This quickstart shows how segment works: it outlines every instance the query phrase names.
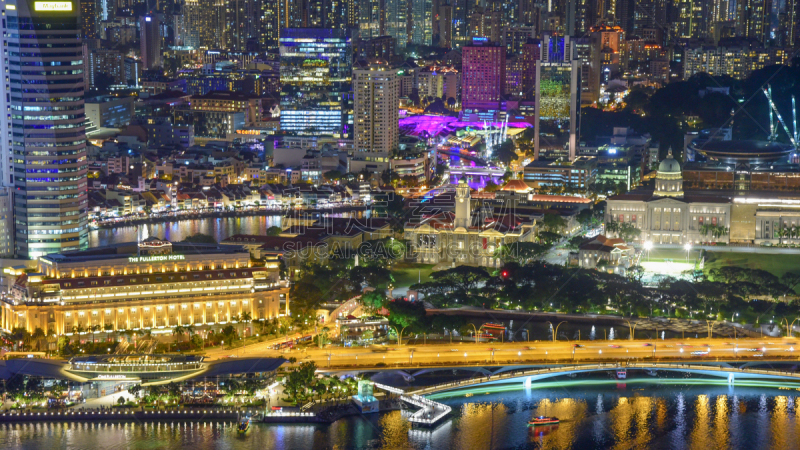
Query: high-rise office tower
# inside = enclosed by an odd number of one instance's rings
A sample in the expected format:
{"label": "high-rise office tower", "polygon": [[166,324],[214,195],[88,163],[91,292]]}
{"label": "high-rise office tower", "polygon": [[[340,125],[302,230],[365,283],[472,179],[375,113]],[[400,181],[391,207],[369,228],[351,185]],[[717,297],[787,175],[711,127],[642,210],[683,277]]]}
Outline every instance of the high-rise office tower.
{"label": "high-rise office tower", "polygon": [[[413,27],[412,31],[411,42],[415,44],[430,46],[433,41],[434,25],[433,21],[434,17],[433,8],[433,2],[430,0],[412,0],[412,15]],[[439,29],[440,24],[438,22],[435,28]]]}
{"label": "high-rise office tower", "polygon": [[147,70],[162,66],[162,39],[160,27],[159,14],[153,14],[140,17],[140,51],[142,60],[143,68]]}
{"label": "high-rise office tower", "polygon": [[[578,139],[580,127],[581,83],[580,78],[580,64],[574,53],[574,47],[569,36],[553,36],[545,34],[542,41],[541,58],[536,67],[535,106],[535,136],[534,159],[538,159],[542,147],[559,148],[567,148],[569,160],[573,161],[577,154]],[[546,142],[542,142],[541,132],[546,129],[552,137]]]}
{"label": "high-rise office tower", "polygon": [[739,0],[737,3],[737,13],[736,17],[737,25],[737,30],[740,36],[754,39],[765,46],[770,38],[771,27],[770,27],[772,12],[772,0]]}
{"label": "high-rise office tower", "polygon": [[[400,49],[405,48],[408,43],[408,0],[384,0],[385,21],[386,27],[386,34],[393,37],[396,43],[396,48]],[[428,23],[429,34],[430,32],[430,23]],[[429,4],[431,0],[427,0]]]}
{"label": "high-rise office tower", "polygon": [[263,13],[262,8],[265,4],[260,0],[227,0],[225,3],[225,48],[229,50],[240,51],[256,51],[260,47],[262,36],[264,35],[263,22]]}
{"label": "high-rise office tower", "polygon": [[504,46],[491,43],[487,38],[477,38],[472,39],[472,44],[462,47],[462,107],[465,111],[470,110],[497,110],[505,89],[506,67],[506,50]]}
{"label": "high-rise office tower", "polygon": [[469,37],[486,37],[490,42],[497,43],[501,43],[503,38],[502,15],[500,11],[478,8],[474,13],[469,16]]}
{"label": "high-rise office tower", "polygon": [[397,148],[399,140],[399,99],[400,83],[395,71],[382,64],[356,68],[353,71],[354,115],[353,120],[355,151],[372,153],[375,158],[387,158]]}
{"label": "high-rise office tower", "polygon": [[200,33],[202,23],[201,19],[202,15],[201,5],[199,0],[186,0],[181,6],[180,20],[176,18],[175,29],[175,37],[177,45],[192,47],[197,49],[201,46]]}
{"label": "high-rise office tower", "polygon": [[351,38],[346,30],[317,28],[288,28],[283,30],[280,39],[280,77],[282,85],[280,106],[281,110],[280,121],[282,131],[299,134],[307,134],[346,135],[350,133],[347,124],[348,111],[347,96],[351,89],[351,78],[353,55]]}
{"label": "high-rise office tower", "polygon": [[281,11],[282,1],[265,1],[261,12],[263,24],[263,33],[261,37],[260,43],[263,50],[276,50],[279,46],[279,41],[281,25]]}
{"label": "high-rise office tower", "polygon": [[197,0],[198,13],[195,17],[199,21],[196,27],[198,30],[200,46],[210,49],[220,49],[224,47],[224,29],[226,13],[225,0]]}
{"label": "high-rise office tower", "polygon": [[444,48],[452,48],[453,30],[453,7],[449,4],[440,4],[437,10],[437,13],[435,19],[437,26],[437,38],[438,46]]}
{"label": "high-rise office tower", "polygon": [[[634,33],[640,37],[644,37],[644,29],[655,29],[662,30],[661,34],[663,37],[667,24],[666,14],[667,12],[667,2],[670,0],[639,0],[636,4],[634,14]],[[662,42],[657,43],[662,44]]]}
{"label": "high-rise office tower", "polygon": [[615,16],[617,24],[623,29],[627,36],[632,36],[634,33],[634,13],[636,4],[636,0],[616,0],[616,5]]}
{"label": "high-rise office tower", "polygon": [[97,0],[80,0],[81,33],[83,39],[96,39],[99,37],[98,30],[98,15]]}
{"label": "high-rise office tower", "polygon": [[798,28],[800,25],[798,14],[800,14],[800,4],[796,1],[785,1],[782,10],[779,14],[779,26],[778,37],[779,45],[786,47],[791,47],[800,48],[800,34]]}
{"label": "high-rise office tower", "polygon": [[359,28],[359,38],[366,39],[381,36],[387,33],[385,24],[386,16],[383,6],[383,0],[358,0]]}
{"label": "high-rise office tower", "polygon": [[18,256],[32,258],[51,253],[87,248],[87,170],[84,102],[84,78],[82,58],[80,9],[77,0],[46,2],[27,0],[7,1],[3,33],[7,55],[2,61],[2,70],[6,75],[0,109],[9,113],[2,121],[2,149],[4,165],[10,148],[13,157],[14,215],[16,252]]}

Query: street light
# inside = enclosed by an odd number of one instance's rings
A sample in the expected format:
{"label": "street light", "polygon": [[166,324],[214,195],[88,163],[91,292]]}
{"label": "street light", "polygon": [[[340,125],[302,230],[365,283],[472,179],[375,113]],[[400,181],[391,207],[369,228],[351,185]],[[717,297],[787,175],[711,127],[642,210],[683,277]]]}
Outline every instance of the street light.
{"label": "street light", "polygon": [[644,249],[647,253],[647,256],[649,262],[650,252],[653,247],[653,243],[650,241],[646,241],[644,244]]}
{"label": "street light", "polygon": [[557,339],[557,333],[558,327],[562,324],[567,322],[565,321],[563,321],[557,324],[554,329],[552,322],[548,321],[546,322],[550,324],[550,325],[553,330],[553,341],[555,342]]}
{"label": "street light", "polygon": [[689,262],[689,252],[691,251],[692,247],[691,243],[689,243],[687,242],[684,246],[684,248],[687,252],[687,262]]}

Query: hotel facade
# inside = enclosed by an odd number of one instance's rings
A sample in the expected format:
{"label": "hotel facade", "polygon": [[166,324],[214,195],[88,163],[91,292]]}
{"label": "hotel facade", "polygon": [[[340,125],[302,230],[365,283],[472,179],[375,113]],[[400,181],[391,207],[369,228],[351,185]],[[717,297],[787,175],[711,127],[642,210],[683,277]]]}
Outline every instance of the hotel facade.
{"label": "hotel facade", "polygon": [[[127,330],[152,330],[153,334],[166,333],[177,326],[194,326],[199,332],[238,322],[245,313],[250,314],[250,321],[266,320],[289,314],[288,283],[279,280],[279,261],[268,261],[259,267],[252,264],[248,250],[238,246],[171,243],[164,240],[152,238],[138,244],[130,243],[75,252],[49,255],[39,258],[37,273],[26,273],[12,268],[6,269],[6,274],[17,277],[0,309],[0,327],[7,331],[19,326],[32,332],[37,328],[67,335],[79,332],[117,332]],[[244,334],[253,335],[252,323],[246,320]]]}

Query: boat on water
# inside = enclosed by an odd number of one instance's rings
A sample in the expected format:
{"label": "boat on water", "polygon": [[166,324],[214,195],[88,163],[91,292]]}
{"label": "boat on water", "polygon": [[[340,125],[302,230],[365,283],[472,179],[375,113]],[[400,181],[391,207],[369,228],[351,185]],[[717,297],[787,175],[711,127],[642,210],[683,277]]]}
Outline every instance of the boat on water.
{"label": "boat on water", "polygon": [[532,418],[528,423],[528,427],[532,427],[555,425],[559,423],[559,419],[556,417],[539,416]]}
{"label": "boat on water", "polygon": [[250,416],[246,416],[242,419],[241,419],[238,425],[238,432],[241,433],[245,433],[250,430],[251,420]]}
{"label": "boat on water", "polygon": [[626,369],[619,369],[616,371],[616,375],[617,379],[626,379],[627,377],[627,373]]}

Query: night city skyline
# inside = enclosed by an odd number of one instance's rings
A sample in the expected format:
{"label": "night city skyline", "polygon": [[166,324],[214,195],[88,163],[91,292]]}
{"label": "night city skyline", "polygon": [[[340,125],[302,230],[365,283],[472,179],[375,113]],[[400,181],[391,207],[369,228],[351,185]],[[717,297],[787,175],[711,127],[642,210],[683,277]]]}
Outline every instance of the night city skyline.
{"label": "night city skyline", "polygon": [[800,96],[800,2],[783,0],[554,0],[542,1],[382,0],[4,0],[2,8],[0,175],[0,448],[117,448],[420,449],[797,448],[800,343],[800,163],[796,97]]}

